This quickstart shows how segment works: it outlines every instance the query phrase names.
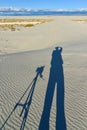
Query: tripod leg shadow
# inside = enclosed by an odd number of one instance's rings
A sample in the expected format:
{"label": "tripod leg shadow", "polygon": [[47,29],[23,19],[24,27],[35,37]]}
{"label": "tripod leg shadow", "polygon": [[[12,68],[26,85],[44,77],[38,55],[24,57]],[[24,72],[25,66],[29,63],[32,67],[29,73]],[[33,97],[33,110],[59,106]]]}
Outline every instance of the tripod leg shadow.
{"label": "tripod leg shadow", "polygon": [[[24,130],[26,122],[28,116],[29,110],[32,100],[34,92],[35,87],[38,79],[39,77],[42,78],[43,78],[42,72],[43,74],[44,68],[46,66],[40,66],[42,67],[37,67],[36,71],[36,75],[28,87],[25,91],[22,96],[19,100],[15,105],[13,109],[5,121],[0,128],[0,130],[2,130],[4,128],[8,121],[11,117],[14,112],[17,108],[18,106],[21,107],[22,107],[22,111],[20,112],[20,116],[21,118],[23,114],[22,122],[21,125],[20,130]],[[24,103],[23,105],[21,102],[22,100],[25,95],[26,95],[26,94],[28,90],[29,92],[25,102]],[[30,91],[29,90],[30,86],[31,87]]]}

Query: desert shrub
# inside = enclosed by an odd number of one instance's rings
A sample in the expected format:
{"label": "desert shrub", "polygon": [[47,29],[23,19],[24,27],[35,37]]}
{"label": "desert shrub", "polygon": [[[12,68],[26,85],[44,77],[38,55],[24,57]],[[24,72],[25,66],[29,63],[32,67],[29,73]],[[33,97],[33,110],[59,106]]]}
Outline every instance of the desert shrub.
{"label": "desert shrub", "polygon": [[34,24],[25,24],[24,27],[30,27],[34,26]]}
{"label": "desert shrub", "polygon": [[14,25],[10,25],[8,28],[12,31],[15,31],[15,29]]}

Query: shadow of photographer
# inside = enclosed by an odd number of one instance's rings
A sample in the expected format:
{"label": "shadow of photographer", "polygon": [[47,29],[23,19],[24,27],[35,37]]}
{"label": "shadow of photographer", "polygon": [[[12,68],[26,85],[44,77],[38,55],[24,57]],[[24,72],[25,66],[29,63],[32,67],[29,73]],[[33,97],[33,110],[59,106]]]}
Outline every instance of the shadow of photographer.
{"label": "shadow of photographer", "polygon": [[55,87],[57,87],[56,96],[56,129],[54,130],[66,130],[66,122],[65,118],[64,105],[64,79],[63,66],[63,62],[61,52],[62,54],[62,48],[60,47],[56,47],[52,54],[51,66],[50,70],[49,79],[47,87],[45,99],[44,104],[44,106],[40,122],[39,127],[39,129],[37,130],[49,130],[49,124],[50,114],[52,103],[53,98],[54,94]]}

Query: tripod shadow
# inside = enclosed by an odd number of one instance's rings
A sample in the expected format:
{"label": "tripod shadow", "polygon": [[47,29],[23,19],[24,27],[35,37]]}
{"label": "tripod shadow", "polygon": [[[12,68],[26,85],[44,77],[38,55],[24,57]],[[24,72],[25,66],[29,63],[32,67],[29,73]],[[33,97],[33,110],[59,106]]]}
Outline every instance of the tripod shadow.
{"label": "tripod shadow", "polygon": [[[28,116],[29,110],[31,104],[34,91],[36,84],[37,81],[39,77],[42,78],[43,78],[42,72],[43,74],[44,68],[46,66],[40,66],[42,67],[38,67],[36,70],[36,75],[26,90],[23,94],[22,96],[16,104],[11,112],[1,127],[0,130],[2,130],[2,127],[3,129],[5,125],[11,116],[18,106],[22,107],[22,109],[20,113],[20,117],[24,117],[22,118],[22,122],[21,125],[20,130],[24,130],[26,122]],[[29,90],[28,96],[27,97],[23,105],[21,102],[23,98],[27,92]],[[30,91],[29,89],[30,87]]]}
{"label": "tripod shadow", "polygon": [[56,126],[55,130],[66,130],[66,123],[64,109],[64,78],[63,67],[62,63],[63,65],[62,55],[61,57],[62,49],[61,47],[56,47],[52,54],[51,66],[50,71],[48,84],[45,98],[43,111],[42,114],[39,126],[39,129],[37,130],[49,130],[49,124],[50,114],[52,103],[53,98],[54,94],[55,87],[57,87],[56,96]]}

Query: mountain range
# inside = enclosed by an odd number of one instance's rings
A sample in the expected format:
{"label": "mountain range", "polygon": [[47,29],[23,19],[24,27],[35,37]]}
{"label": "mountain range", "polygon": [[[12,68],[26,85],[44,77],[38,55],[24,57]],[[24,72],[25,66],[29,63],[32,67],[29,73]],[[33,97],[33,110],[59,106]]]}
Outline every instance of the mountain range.
{"label": "mountain range", "polygon": [[83,9],[85,8],[77,9],[37,9],[23,8],[8,7],[0,7],[0,14],[1,16],[6,15],[78,15],[82,14],[83,15],[87,15],[87,8]]}

